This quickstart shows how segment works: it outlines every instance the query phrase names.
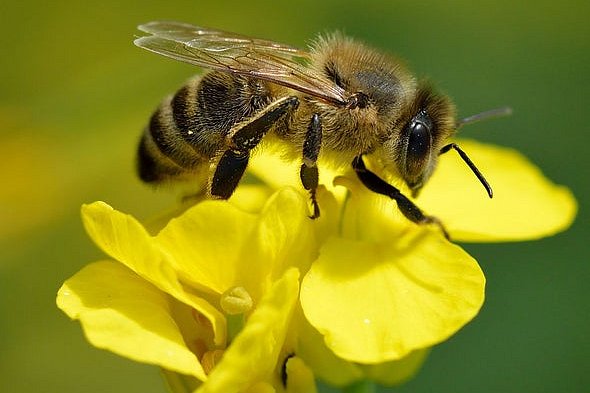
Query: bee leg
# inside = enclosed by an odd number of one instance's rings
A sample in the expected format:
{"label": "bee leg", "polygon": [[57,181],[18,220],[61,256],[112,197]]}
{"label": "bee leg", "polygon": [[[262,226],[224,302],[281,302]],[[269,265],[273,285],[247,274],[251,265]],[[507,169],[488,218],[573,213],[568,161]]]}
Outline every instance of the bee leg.
{"label": "bee leg", "polygon": [[231,196],[238,184],[248,164],[250,152],[256,146],[275,123],[284,115],[298,106],[299,101],[297,97],[292,96],[279,99],[272,103],[251,118],[234,126],[227,136],[229,149],[225,151],[218,162],[214,173],[210,183],[210,192],[211,196],[223,199],[227,199]]}
{"label": "bee leg", "polygon": [[400,210],[406,218],[418,224],[434,224],[438,226],[447,240],[450,240],[450,237],[441,221],[435,217],[426,215],[410,200],[405,196],[395,187],[386,182],[374,173],[367,169],[363,161],[362,156],[358,156],[353,160],[352,165],[357,175],[363,184],[370,190],[376,193],[387,196],[395,200]]}
{"label": "bee leg", "polygon": [[240,180],[247,166],[249,159],[249,152],[244,152],[232,150],[225,151],[217,165],[215,172],[211,181],[211,195],[223,199],[227,199],[232,195]]}
{"label": "bee leg", "polygon": [[312,207],[313,205],[313,214],[309,217],[316,220],[320,215],[320,210],[316,198],[316,192],[318,184],[319,175],[317,165],[316,165],[321,145],[322,133],[321,121],[319,116],[316,112],[312,117],[308,127],[303,145],[303,162],[300,171],[300,177],[303,187],[310,192]]}

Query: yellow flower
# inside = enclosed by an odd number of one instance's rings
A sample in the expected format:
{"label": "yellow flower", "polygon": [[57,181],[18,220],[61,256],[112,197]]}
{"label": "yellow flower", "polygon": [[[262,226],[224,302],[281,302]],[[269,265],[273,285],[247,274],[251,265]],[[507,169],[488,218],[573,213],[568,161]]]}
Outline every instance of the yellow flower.
{"label": "yellow flower", "polygon": [[[335,184],[349,191],[349,197],[338,196],[341,210],[334,215],[326,214],[322,219],[333,222],[323,225],[332,233],[318,236],[322,240],[318,257],[303,278],[300,299],[306,322],[312,326],[311,331],[300,336],[301,355],[319,377],[335,385],[343,385],[368,377],[388,385],[399,383],[412,376],[425,358],[428,348],[447,339],[476,315],[484,301],[485,278],[476,261],[457,245],[447,242],[436,227],[419,226],[406,220],[389,198],[373,193],[364,188],[351,172],[335,179]],[[441,158],[438,169],[415,203],[424,211],[440,218],[455,241],[521,241],[551,235],[568,227],[575,217],[577,206],[572,194],[564,187],[554,185],[520,154],[512,150],[468,141],[460,141],[463,147],[486,176],[494,188],[494,198],[490,201],[465,164],[451,156]],[[277,187],[297,181],[293,176],[274,177],[266,168],[275,167],[277,158],[265,156],[260,164],[254,163],[252,170],[260,177]],[[401,182],[391,179],[407,195],[411,194]],[[380,173],[378,164],[373,163],[373,170]],[[321,338],[327,349],[320,347]],[[324,201],[319,205],[330,205]]]}
{"label": "yellow flower", "polygon": [[[116,261],[101,261],[90,264],[64,283],[57,296],[58,306],[72,318],[80,320],[88,339],[92,344],[138,361],[159,365],[164,369],[194,377],[192,384],[202,392],[266,391],[273,386],[280,386],[282,367],[292,350],[284,346],[293,311],[297,304],[299,288],[299,270],[307,270],[316,247],[311,222],[307,219],[305,199],[293,190],[285,189],[272,196],[258,215],[247,213],[225,202],[207,201],[199,204],[172,220],[156,235],[152,236],[132,217],[118,212],[102,202],[84,206],[82,212],[85,227],[94,242]],[[297,362],[289,368],[305,376],[305,365]],[[308,378],[300,384],[307,387],[314,382]]]}
{"label": "yellow flower", "polygon": [[[140,223],[100,202],[83,207],[83,219],[90,237],[114,260],[92,263],[66,282],[58,293],[58,306],[71,317],[80,320],[90,343],[130,358],[162,366],[172,386],[187,384],[177,373],[193,377],[189,386],[203,392],[314,391],[313,375],[333,385],[344,386],[367,377],[387,385],[402,383],[417,371],[432,346],[447,339],[476,316],[484,300],[485,278],[476,261],[457,245],[447,241],[436,227],[419,226],[405,219],[391,200],[366,190],[352,173],[337,176],[320,165],[322,187],[317,191],[322,214],[318,220],[308,220],[307,197],[298,185],[298,167],[284,164],[275,155],[256,156],[250,169],[267,185],[242,185],[229,202],[203,201],[169,222],[153,237]],[[441,218],[454,240],[487,241],[535,239],[565,229],[575,217],[576,203],[567,189],[552,185],[520,155],[509,150],[463,141],[462,145],[495,187],[495,199],[488,201],[467,168],[446,156],[416,203],[428,213]]]}

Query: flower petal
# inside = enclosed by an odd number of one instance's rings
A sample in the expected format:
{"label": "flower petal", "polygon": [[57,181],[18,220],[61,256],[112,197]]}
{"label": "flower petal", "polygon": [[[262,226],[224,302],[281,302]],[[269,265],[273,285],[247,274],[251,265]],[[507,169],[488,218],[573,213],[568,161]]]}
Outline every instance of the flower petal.
{"label": "flower petal", "polygon": [[294,267],[285,272],[282,278],[275,282],[270,290],[262,299],[253,313],[249,317],[245,326],[225,352],[221,360],[211,372],[206,383],[202,385],[198,391],[202,393],[213,392],[238,392],[243,391],[263,381],[270,381],[276,367],[280,353],[297,299],[299,285],[298,281],[299,273]]}
{"label": "flower petal", "polygon": [[[267,202],[261,213],[252,237],[246,244],[246,249],[242,250],[242,263],[238,270],[238,276],[250,283],[249,286],[255,297],[260,297],[266,286],[278,279],[288,267],[296,267],[302,271],[306,271],[313,260],[317,255],[317,247],[315,241],[313,226],[313,221],[308,218],[309,212],[306,198],[300,193],[289,187],[285,187],[276,192]],[[266,283],[262,287],[259,283]]]}
{"label": "flower petal", "polygon": [[196,388],[202,384],[202,382],[193,377],[189,376],[165,369],[161,368],[160,372],[163,378],[167,388],[167,391],[171,393],[192,393]]}
{"label": "flower petal", "polygon": [[79,319],[88,339],[94,346],[105,349],[137,361],[153,364],[204,380],[206,376],[197,358],[189,349],[185,343],[178,327],[170,312],[168,296],[151,284],[117,262],[103,261],[88,265],[63,284],[58,293],[57,304],[71,319]]}
{"label": "flower petal", "polygon": [[274,393],[277,391],[276,390],[272,385],[267,382],[259,382],[242,392],[245,393]]}
{"label": "flower petal", "polygon": [[168,259],[183,281],[194,287],[220,294],[236,284],[237,267],[242,263],[242,247],[255,222],[255,216],[240,210],[236,207],[224,201],[206,201],[196,205],[177,218],[171,220],[165,228],[160,231],[156,238],[158,245],[166,254]]}
{"label": "flower petal", "polygon": [[[271,143],[266,143],[264,147],[264,154],[255,154],[251,159],[248,169],[251,172],[269,186],[276,189],[287,186],[303,189],[300,178],[300,173],[301,161],[294,159],[285,153],[284,145],[280,143],[275,144]],[[343,196],[343,190],[337,190],[332,184],[334,177],[343,171],[342,168],[334,168],[334,163],[330,161],[323,159],[321,153],[318,164],[319,172],[319,184],[323,185],[330,191],[336,194],[339,198]]]}
{"label": "flower petal", "polygon": [[332,238],[320,249],[320,256],[303,280],[301,292],[301,303],[306,318],[323,335],[327,346],[338,356],[350,361],[362,363],[375,363],[400,359],[415,350],[429,347],[446,339],[474,317],[483,303],[485,279],[477,263],[459,247],[448,242],[424,228],[417,228],[388,243],[376,243],[337,238]]}
{"label": "flower petal", "polygon": [[294,356],[287,360],[285,366],[287,378],[287,384],[286,393],[316,393],[317,389],[315,383],[314,374],[301,358]]}
{"label": "flower petal", "polygon": [[493,199],[489,199],[481,185],[469,169],[460,158],[447,155],[441,157],[438,168],[416,202],[424,210],[442,220],[454,239],[462,241],[511,241],[535,239],[554,234],[565,229],[572,223],[577,209],[576,202],[571,192],[563,186],[557,186],[544,177],[541,171],[515,150],[464,140],[458,142],[468,154],[493,187],[494,193]]}
{"label": "flower petal", "polygon": [[263,208],[267,201],[274,191],[275,190],[263,184],[240,184],[240,185],[229,200],[230,203],[244,211],[257,214]]}
{"label": "flower petal", "polygon": [[301,185],[299,178],[299,166],[294,160],[285,160],[280,152],[279,148],[275,146],[271,146],[268,142],[264,147],[264,154],[254,154],[251,158],[247,169],[269,186],[276,189],[287,186],[296,187]]}
{"label": "flower petal", "polygon": [[[336,178],[334,183],[351,192],[346,200],[340,223],[340,236],[346,238],[388,243],[401,236],[409,230],[414,230],[421,227],[404,217],[394,201],[387,197],[370,191],[355,177],[349,175]],[[438,229],[427,226],[421,226],[427,228],[438,231]]]}
{"label": "flower petal", "polygon": [[400,360],[387,362],[371,365],[361,365],[361,367],[364,371],[367,378],[377,382],[382,385],[387,386],[392,386],[401,384],[412,378],[417,373],[428,356],[429,350],[425,349],[412,352]]}
{"label": "flower petal", "polygon": [[167,293],[186,304],[196,309],[210,321],[215,335],[215,342],[219,345],[225,343],[225,319],[219,311],[205,300],[186,291],[180,282],[177,273],[168,259],[142,225],[131,216],[118,212],[104,202],[96,202],[82,207],[82,216],[84,225],[90,237],[107,254],[124,264],[136,273]]}
{"label": "flower petal", "polygon": [[333,386],[342,387],[347,386],[362,379],[364,375],[359,365],[350,362],[338,357],[327,347],[321,334],[313,327],[301,316],[301,321],[298,321],[298,327],[299,333],[298,337],[297,356],[301,357],[319,379]]}

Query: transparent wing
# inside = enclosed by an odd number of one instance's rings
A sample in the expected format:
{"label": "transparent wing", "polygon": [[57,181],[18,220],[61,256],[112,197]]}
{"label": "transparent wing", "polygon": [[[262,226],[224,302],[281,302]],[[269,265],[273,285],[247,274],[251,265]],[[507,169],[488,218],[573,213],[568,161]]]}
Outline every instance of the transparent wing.
{"label": "transparent wing", "polygon": [[342,105],[346,103],[345,91],[323,75],[315,72],[303,64],[311,59],[310,54],[297,48],[267,40],[251,38],[243,35],[200,27],[178,22],[155,21],[140,25],[138,29],[151,35],[138,38],[134,41],[135,45],[150,51],[184,62],[207,68],[264,79],[305,93],[335,105]]}

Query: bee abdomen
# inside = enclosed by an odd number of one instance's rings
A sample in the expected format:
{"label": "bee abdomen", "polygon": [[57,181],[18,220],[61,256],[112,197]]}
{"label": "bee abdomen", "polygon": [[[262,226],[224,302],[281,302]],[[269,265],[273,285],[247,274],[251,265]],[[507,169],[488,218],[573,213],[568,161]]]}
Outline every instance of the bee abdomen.
{"label": "bee abdomen", "polygon": [[[203,157],[210,158],[214,157],[224,143],[225,134],[217,124],[207,124],[206,119],[211,116],[207,107],[207,105],[203,105],[203,101],[207,101],[211,97],[203,97],[203,89],[207,84],[207,78],[193,78],[176,93],[170,102],[171,115],[179,136],[199,155]],[[219,110],[214,107],[213,110]]]}
{"label": "bee abdomen", "polygon": [[138,173],[141,180],[148,183],[153,183],[162,181],[171,178],[175,178],[183,174],[186,171],[168,157],[162,153],[152,138],[148,129],[146,129],[143,134],[138,147]]}
{"label": "bee abdomen", "polygon": [[146,182],[157,182],[187,177],[202,170],[222,151],[228,148],[226,138],[233,126],[253,115],[271,101],[269,92],[264,84],[256,79],[232,75],[222,72],[211,72],[200,78],[194,78],[181,88],[175,95],[164,100],[152,116],[140,142],[138,154],[138,169],[140,178]]}
{"label": "bee abdomen", "polygon": [[195,171],[209,160],[209,157],[195,150],[193,146],[186,141],[182,135],[182,131],[174,119],[171,97],[165,99],[153,115],[141,139],[138,152],[138,170],[140,178],[146,182],[158,182],[166,179],[175,178],[187,173]]}

